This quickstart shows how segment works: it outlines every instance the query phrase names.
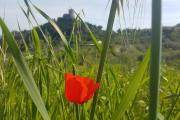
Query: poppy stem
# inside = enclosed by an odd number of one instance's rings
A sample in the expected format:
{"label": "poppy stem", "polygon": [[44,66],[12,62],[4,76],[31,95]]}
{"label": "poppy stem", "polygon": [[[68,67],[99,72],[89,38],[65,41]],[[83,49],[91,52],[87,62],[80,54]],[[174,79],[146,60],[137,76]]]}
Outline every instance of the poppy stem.
{"label": "poppy stem", "polygon": [[79,120],[79,109],[77,104],[75,104],[76,114],[76,119]]}
{"label": "poppy stem", "polygon": [[[103,43],[103,49],[102,49],[100,61],[99,66],[98,72],[96,80],[97,83],[100,83],[101,81],[103,70],[106,58],[107,52],[109,45],[111,37],[112,31],[113,26],[116,13],[116,11],[119,0],[112,0],[111,8],[109,16],[108,23],[105,36],[105,39]],[[97,90],[94,95],[92,106],[92,107],[90,115],[90,120],[93,120],[95,111],[96,103],[98,96],[98,91],[100,90]]]}
{"label": "poppy stem", "polygon": [[72,68],[72,72],[74,76],[76,73],[75,66],[73,63]]}
{"label": "poppy stem", "polygon": [[[79,109],[77,104],[73,104],[75,105],[76,117],[76,119],[79,120]],[[72,68],[72,72],[74,76],[76,73],[75,66],[73,63]]]}

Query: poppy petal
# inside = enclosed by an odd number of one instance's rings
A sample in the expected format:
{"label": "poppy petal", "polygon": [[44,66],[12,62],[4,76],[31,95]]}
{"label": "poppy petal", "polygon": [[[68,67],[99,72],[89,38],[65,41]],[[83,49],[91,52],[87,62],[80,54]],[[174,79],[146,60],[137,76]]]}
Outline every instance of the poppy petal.
{"label": "poppy petal", "polygon": [[88,78],[85,78],[84,80],[88,89],[88,92],[86,97],[84,101],[86,102],[87,101],[93,97],[95,91],[99,88],[99,84],[97,83],[95,83],[95,81]]}
{"label": "poppy petal", "polygon": [[95,82],[95,81],[91,79],[86,77],[82,77],[78,75],[74,75],[71,73],[65,73],[65,97],[68,101],[73,102],[77,104],[84,104],[82,103],[89,101],[87,100],[91,99],[94,94],[95,91],[99,88],[99,84]]}
{"label": "poppy petal", "polygon": [[76,78],[77,81],[81,84],[82,90],[80,94],[81,96],[79,100],[80,103],[82,104],[86,96],[87,96],[88,90],[87,86],[85,85],[83,81],[83,77],[77,75]]}
{"label": "poppy petal", "polygon": [[86,97],[87,93],[87,87],[79,80],[82,78],[72,75],[74,74],[68,73],[66,73],[65,76],[65,97],[68,101],[73,102],[78,104],[82,104],[85,97]]}

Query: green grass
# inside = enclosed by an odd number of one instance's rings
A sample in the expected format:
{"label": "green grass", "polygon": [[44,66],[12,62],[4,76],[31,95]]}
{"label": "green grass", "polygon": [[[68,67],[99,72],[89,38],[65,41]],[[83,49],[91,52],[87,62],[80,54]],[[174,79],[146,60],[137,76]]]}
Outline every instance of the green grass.
{"label": "green grass", "polygon": [[[131,63],[125,61],[123,64],[113,64],[112,54],[108,49],[116,10],[120,10],[118,0],[114,0],[112,6],[109,19],[107,26],[107,30],[103,46],[98,45],[96,37],[84,22],[83,22],[91,37],[95,47],[85,48],[79,45],[79,41],[76,39],[80,36],[72,31],[72,37],[70,39],[75,41],[75,45],[70,48],[69,41],[49,16],[37,7],[25,0],[29,12],[27,14],[23,8],[22,9],[32,27],[32,44],[33,50],[30,49],[22,35],[21,35],[25,48],[24,52],[20,50],[18,45],[6,26],[3,20],[0,17],[0,25],[3,32],[3,42],[0,48],[0,119],[5,120],[17,120],[21,119],[36,120],[42,119],[63,120],[104,120],[117,119],[128,120],[132,119],[143,120],[149,119],[149,108],[152,110],[158,109],[151,107],[158,104],[151,100],[149,96],[151,96],[153,100],[152,92],[149,92],[149,82],[153,74],[148,73],[154,69],[149,64],[155,52],[148,50],[144,56],[144,60],[140,62],[131,61]],[[179,99],[180,89],[179,75],[180,70],[175,68],[175,66],[162,65],[162,68],[160,72],[161,84],[159,87],[159,109],[152,114],[159,119],[169,119],[176,120],[180,119],[180,115],[179,111],[180,105]],[[89,77],[101,83],[100,88],[93,99],[82,105],[76,106],[74,104],[67,101],[64,96],[64,72],[73,72],[80,75]],[[45,40],[44,42],[41,41],[34,26],[30,20],[28,15],[34,16],[33,14],[32,7],[46,19],[50,22],[54,29],[58,32],[60,39],[64,45],[63,49],[54,46],[51,42],[51,38],[42,33]],[[82,21],[82,19],[78,16],[74,22]],[[35,22],[38,27],[39,25],[35,17],[32,17]],[[130,57],[126,57],[126,59],[131,59]],[[156,96],[158,92],[154,91]],[[37,28],[42,32],[40,27]],[[156,66],[160,66],[159,62]],[[77,27],[75,22],[74,27]],[[82,62],[84,64],[78,64]]]}
{"label": "green grass", "polygon": [[161,14],[162,14],[161,9],[161,0],[153,0],[152,3],[152,33],[151,50],[151,56],[150,73],[150,104],[149,113],[150,111],[149,118],[151,120],[156,120],[159,110],[159,103],[158,105],[159,99],[160,81],[161,61],[161,57],[162,37]]}

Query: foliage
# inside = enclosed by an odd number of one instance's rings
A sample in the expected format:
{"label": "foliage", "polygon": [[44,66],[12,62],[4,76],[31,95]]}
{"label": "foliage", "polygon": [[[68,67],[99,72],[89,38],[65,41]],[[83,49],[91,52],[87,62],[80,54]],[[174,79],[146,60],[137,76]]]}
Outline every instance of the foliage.
{"label": "foliage", "polygon": [[[104,31],[99,27],[94,31],[90,24],[86,24],[90,27],[89,31],[85,26],[80,33],[75,31],[81,27],[82,23],[78,20],[74,21],[71,28],[65,25],[64,27],[71,31],[70,34],[65,36],[63,29],[57,22],[51,19],[44,13],[38,9],[40,14],[44,16],[48,21],[48,23],[39,27],[38,22],[36,27],[32,26],[32,31],[21,32],[14,33],[15,39],[12,36],[1,19],[1,24],[3,31],[2,41],[0,49],[0,119],[4,120],[19,119],[38,120],[43,118],[48,119],[47,115],[45,111],[47,110],[49,117],[53,120],[58,120],[62,119],[67,120],[77,120],[77,118],[83,120],[88,120],[91,108],[92,100],[80,106],[76,107],[65,99],[64,94],[64,73],[75,70],[76,74],[89,77],[95,80],[97,72],[101,49],[97,46],[88,45],[95,42],[96,44],[98,39],[105,40],[102,38]],[[149,73],[148,75],[149,67],[148,65],[150,56],[149,51],[144,58],[145,51],[149,46],[151,32],[147,30],[132,30],[134,31],[128,30],[128,36],[123,33],[123,31],[118,33],[113,32],[109,50],[107,52],[107,60],[105,63],[104,70],[102,73],[102,80],[96,106],[94,120],[102,120],[111,119],[118,116],[120,111],[121,115],[120,117],[124,120],[134,119],[141,120],[148,120],[149,100]],[[160,107],[158,117],[159,118],[179,120],[180,116],[179,110],[180,106],[179,100],[180,84],[179,80],[180,76],[178,67],[180,60],[178,64],[179,36],[177,26],[176,29],[168,30],[164,37],[169,41],[177,43],[169,47],[164,38],[164,50],[171,58],[171,55],[175,54],[174,62],[168,63],[164,54],[161,75],[160,100]],[[39,97],[28,93],[34,92],[35,89],[29,88],[27,86],[28,82],[32,82],[31,86],[37,86],[36,92],[40,94],[40,98],[43,103],[37,104],[38,98]],[[31,75],[30,79],[26,76],[22,78],[24,71]],[[58,42],[55,45],[53,42],[55,38],[53,35],[57,37]],[[71,53],[76,58],[73,62],[71,55]],[[44,108],[42,104],[45,104],[45,110],[40,108]],[[17,65],[17,61],[21,61],[21,63]],[[88,35],[89,39],[84,40]],[[24,65],[23,70],[19,70]],[[82,32],[85,28],[86,33]],[[19,34],[18,39],[15,36]],[[57,32],[60,36],[56,36]],[[173,47],[177,44],[177,48]],[[171,47],[175,48],[172,51]],[[123,108],[122,110],[119,105]]]}

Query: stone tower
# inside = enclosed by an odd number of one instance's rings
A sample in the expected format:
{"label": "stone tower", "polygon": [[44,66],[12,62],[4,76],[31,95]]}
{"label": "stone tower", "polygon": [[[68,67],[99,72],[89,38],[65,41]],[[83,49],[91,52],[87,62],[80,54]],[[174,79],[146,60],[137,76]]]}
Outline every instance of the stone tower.
{"label": "stone tower", "polygon": [[71,19],[75,19],[75,11],[73,9],[69,9],[69,15]]}

